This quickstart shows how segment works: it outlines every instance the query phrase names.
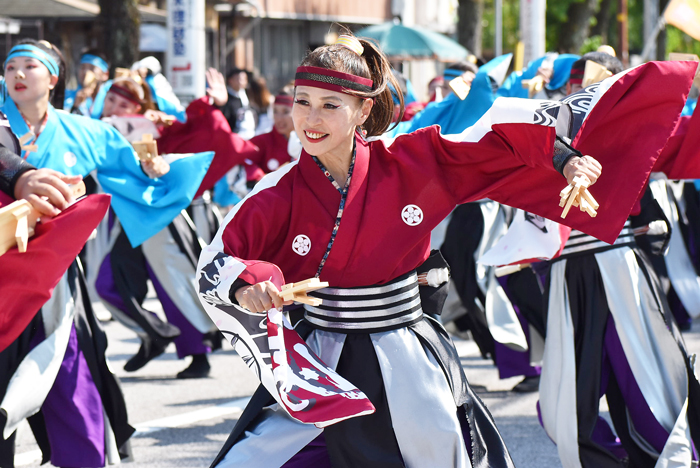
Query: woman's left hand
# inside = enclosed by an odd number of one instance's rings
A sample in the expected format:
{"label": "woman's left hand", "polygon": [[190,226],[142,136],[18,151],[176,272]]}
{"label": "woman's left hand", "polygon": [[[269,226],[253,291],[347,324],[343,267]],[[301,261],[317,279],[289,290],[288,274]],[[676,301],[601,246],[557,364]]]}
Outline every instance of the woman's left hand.
{"label": "woman's left hand", "polygon": [[151,178],[157,178],[161,177],[169,172],[170,167],[167,161],[161,156],[157,156],[147,161],[141,161],[142,168],[147,175]]}
{"label": "woman's left hand", "polygon": [[175,118],[163,112],[149,109],[144,113],[144,117],[145,117],[153,122],[157,125],[168,126],[174,122]]}
{"label": "woman's left hand", "polygon": [[569,184],[572,184],[575,177],[581,176],[586,178],[590,181],[590,185],[593,185],[601,174],[602,170],[602,166],[597,160],[590,156],[584,156],[582,157],[574,156],[567,162],[563,169],[563,173]]}
{"label": "woman's left hand", "polygon": [[467,71],[461,75],[461,77],[467,86],[471,87],[473,81],[475,77],[475,74],[471,71]]}

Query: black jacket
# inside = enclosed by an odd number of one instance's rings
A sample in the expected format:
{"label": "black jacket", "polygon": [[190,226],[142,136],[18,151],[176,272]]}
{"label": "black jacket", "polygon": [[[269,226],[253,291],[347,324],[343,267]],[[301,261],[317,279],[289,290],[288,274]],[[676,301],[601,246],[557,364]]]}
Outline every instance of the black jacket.
{"label": "black jacket", "polygon": [[18,179],[23,173],[36,168],[18,156],[21,150],[18,141],[10,129],[9,124],[5,116],[0,111],[0,191],[1,191],[14,199],[14,187]]}
{"label": "black jacket", "polygon": [[240,97],[232,95],[229,91],[228,96],[228,100],[226,104],[219,108],[222,112],[227,120],[233,132],[238,134],[240,122],[243,120],[245,110]]}

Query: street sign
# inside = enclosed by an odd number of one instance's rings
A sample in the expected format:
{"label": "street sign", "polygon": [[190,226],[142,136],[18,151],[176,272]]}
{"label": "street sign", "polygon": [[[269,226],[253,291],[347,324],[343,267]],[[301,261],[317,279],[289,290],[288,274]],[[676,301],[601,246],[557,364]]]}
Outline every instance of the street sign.
{"label": "street sign", "polygon": [[205,0],[167,0],[167,13],[168,48],[166,55],[166,75],[179,99],[185,104],[197,98],[204,96],[205,92],[206,51],[205,46]]}

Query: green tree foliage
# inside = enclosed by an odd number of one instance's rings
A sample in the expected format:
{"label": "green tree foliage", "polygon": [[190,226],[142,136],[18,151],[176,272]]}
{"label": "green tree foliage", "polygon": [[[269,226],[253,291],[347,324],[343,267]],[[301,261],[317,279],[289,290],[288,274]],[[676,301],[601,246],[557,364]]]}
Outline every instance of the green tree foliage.
{"label": "green tree foliage", "polygon": [[694,39],[673,26],[668,25],[666,26],[667,38],[667,48],[666,46],[667,53],[673,52],[692,53],[700,56],[700,42]]}
{"label": "green tree foliage", "polygon": [[[504,53],[513,52],[519,39],[519,0],[503,0],[503,47]],[[485,4],[484,13],[482,21],[483,31],[483,48],[485,56],[493,56],[495,44],[495,9],[494,0],[485,0]]]}
{"label": "green tree foliage", "polygon": [[[595,50],[602,44],[609,44],[619,50],[617,13],[618,0],[599,0],[594,15],[590,17],[590,33],[577,47],[580,54]],[[546,15],[546,42],[547,50],[561,52],[561,39],[568,21],[568,14],[573,3],[583,3],[584,0],[547,0]],[[504,53],[513,52],[519,39],[519,0],[503,0],[503,45]],[[644,46],[643,27],[643,0],[628,0],[628,14],[629,48],[631,54],[640,54]],[[700,41],[695,40],[673,26],[667,26],[665,44],[666,58],[670,52],[679,52],[700,54]],[[484,0],[484,6],[482,22],[482,55],[487,58],[494,57],[495,20],[495,7],[494,0]]]}

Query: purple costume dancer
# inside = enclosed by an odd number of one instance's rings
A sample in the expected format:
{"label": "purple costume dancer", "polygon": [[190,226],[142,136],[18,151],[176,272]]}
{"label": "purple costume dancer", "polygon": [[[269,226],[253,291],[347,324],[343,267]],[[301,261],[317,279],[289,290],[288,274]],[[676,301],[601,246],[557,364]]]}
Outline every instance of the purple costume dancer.
{"label": "purple costume dancer", "polygon": [[0,352],[0,397],[0,426],[3,430],[3,436],[0,440],[0,467],[14,467],[15,427],[27,417],[43,456],[43,461],[66,468],[103,467],[130,455],[128,440],[135,430],[128,424],[124,399],[117,378],[109,371],[105,356],[107,338],[95,317],[88,298],[80,269],[76,261],[57,285],[51,298],[17,339],[6,349]]}
{"label": "purple costume dancer", "polygon": [[[661,281],[662,287],[668,298],[669,304],[680,330],[689,330],[692,323],[692,317],[700,317],[700,278],[691,256],[694,249],[691,230],[694,226],[688,218],[686,203],[693,203],[683,196],[685,183],[659,179],[650,182],[650,188],[654,198],[662,211],[665,223],[668,227],[668,232],[664,233],[667,249],[662,257],[656,256],[651,257],[651,261]],[[694,189],[693,184],[688,185]]]}
{"label": "purple costume dancer", "polygon": [[[440,249],[451,268],[452,281],[467,313],[457,318],[453,322],[460,331],[470,330],[484,357],[491,356],[499,370],[501,379],[520,375],[525,378],[512,390],[522,392],[536,391],[541,368],[530,365],[531,361],[539,361],[539,357],[531,356],[532,352],[529,321],[535,320],[535,332],[543,336],[543,318],[541,289],[534,274],[530,270],[511,275],[507,279],[497,280],[491,267],[477,264],[478,258],[494,244],[505,232],[509,209],[489,199],[458,206],[452,213],[443,244]],[[508,341],[512,336],[499,333],[499,323],[495,323],[487,317],[494,315],[489,307],[502,311],[508,308],[513,308],[510,316],[522,328],[517,346]],[[534,298],[533,291],[538,293]]]}
{"label": "purple costume dancer", "polygon": [[[110,228],[110,238],[115,240],[111,250],[100,263],[95,285],[96,290],[116,318],[139,334],[142,342],[140,349],[125,365],[125,370],[134,371],[146,365],[150,360],[163,353],[169,342],[174,341],[180,358],[192,355],[192,361],[189,367],[177,374],[177,378],[191,378],[206,377],[211,369],[206,356],[217,339],[216,328],[206,315],[196,296],[194,280],[196,263],[201,248],[200,241],[189,214],[184,210],[168,226],[136,248],[132,248],[124,233]],[[115,118],[133,113],[144,113],[154,105],[146,83],[137,77],[125,77],[115,81],[108,92],[102,117]],[[147,282],[151,279],[168,321],[163,323],[156,315],[142,308],[147,292]],[[112,122],[127,140],[132,142],[140,140],[140,134],[131,125],[124,127]],[[152,133],[159,131],[148,118],[143,118],[139,125],[147,124],[142,131]],[[202,203],[195,203],[199,208]]]}
{"label": "purple costume dancer", "polygon": [[[693,453],[688,425],[687,410],[697,396],[687,391],[694,377],[686,367],[687,354],[653,270],[635,244],[631,229],[627,226],[616,243],[610,246],[574,230],[561,258],[552,264],[549,288],[547,336],[540,389],[540,407],[545,430],[557,444],[563,466],[602,467],[623,467],[627,457],[634,466],[653,466],[657,460],[678,456],[690,463]],[[599,399],[605,393],[611,417],[624,452],[612,437],[602,437],[612,433],[598,414]],[[588,249],[573,253],[576,246],[589,240]]]}
{"label": "purple costume dancer", "polygon": [[[125,364],[126,371],[135,371],[163,352],[170,342],[175,342],[179,359],[193,355],[191,366],[177,374],[179,378],[194,378],[208,375],[210,367],[205,355],[220,344],[214,326],[201,309],[201,305],[194,295],[194,268],[200,247],[197,235],[182,213],[172,223],[138,248],[133,248],[119,226],[112,227],[110,235],[116,237],[113,247],[101,264],[95,286],[100,297],[117,319],[126,326],[137,332],[142,341],[140,351]],[[147,293],[147,280],[152,282],[167,319],[164,323],[158,316],[142,307]]]}
{"label": "purple costume dancer", "polygon": [[[544,335],[544,301],[538,278],[532,269],[525,269],[497,279],[512,304],[517,317],[527,340],[529,350],[523,351],[515,350],[495,341],[495,361],[501,379],[517,376],[526,377],[523,381],[514,387],[513,391],[522,392],[537,391],[542,366],[532,364],[532,362],[541,360],[541,351],[539,357],[534,356],[533,338],[537,338],[541,342]],[[532,337],[532,333],[537,333],[539,337]]]}
{"label": "purple costume dancer", "polygon": [[[546,340],[540,387],[540,414],[545,431],[555,443],[563,466],[567,468],[593,467],[600,468],[634,466],[690,466],[694,457],[693,447],[700,436],[697,415],[700,388],[679,331],[653,269],[635,241],[634,233],[639,226],[652,227],[654,219],[627,221],[615,242],[608,244],[576,230],[572,231],[560,257],[552,261],[546,295],[548,299]],[[576,104],[568,137],[573,138],[581,127],[596,88],[588,88],[564,100]],[[595,61],[614,73],[621,71],[622,65],[614,57],[600,53],[590,53],[574,64],[573,69],[583,69],[586,60]],[[618,441],[607,423],[599,417],[599,402],[602,395],[606,397]]]}

